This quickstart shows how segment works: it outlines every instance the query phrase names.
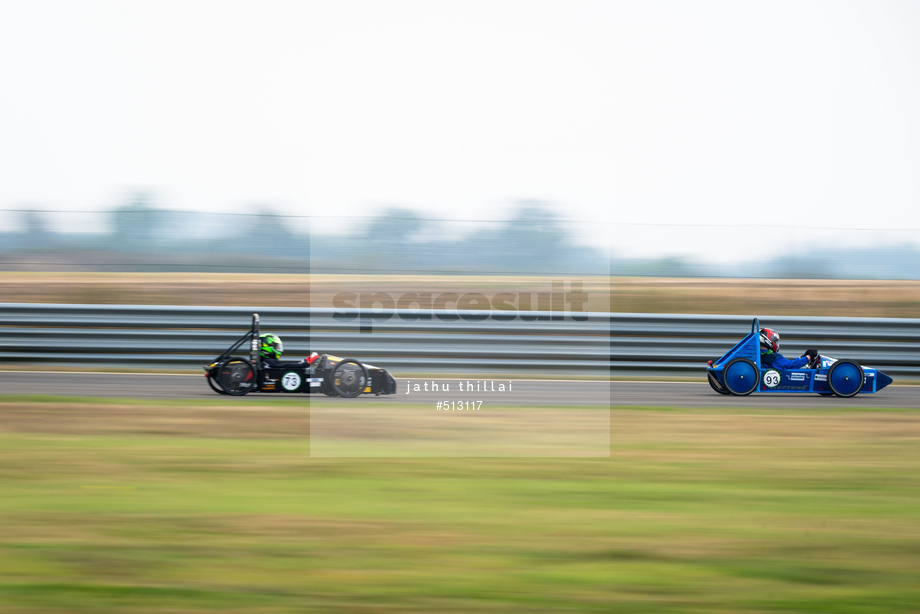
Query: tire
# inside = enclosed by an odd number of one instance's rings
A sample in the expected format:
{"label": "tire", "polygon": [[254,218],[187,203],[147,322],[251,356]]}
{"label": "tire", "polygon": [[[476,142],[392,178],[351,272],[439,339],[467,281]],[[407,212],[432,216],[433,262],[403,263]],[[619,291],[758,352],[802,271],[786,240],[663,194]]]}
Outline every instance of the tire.
{"label": "tire", "polygon": [[859,393],[865,381],[865,377],[863,369],[857,362],[847,359],[843,359],[836,362],[830,366],[827,375],[827,383],[833,393],[838,396],[846,398],[852,397]]}
{"label": "tire", "polygon": [[713,390],[721,395],[730,395],[731,393],[722,386],[718,381],[718,376],[715,372],[711,371],[707,371],[707,380],[710,386]]}
{"label": "tire", "polygon": [[330,387],[333,392],[339,396],[346,398],[353,398],[359,396],[370,383],[370,378],[366,368],[358,360],[348,358],[342,360],[335,366],[330,375]]}
{"label": "tire", "polygon": [[244,358],[228,359],[220,363],[217,369],[217,380],[220,387],[224,390],[226,394],[234,396],[242,396],[257,389],[255,369],[250,361]]}
{"label": "tire", "polygon": [[217,393],[223,395],[227,394],[215,381],[215,377],[212,373],[216,374],[218,372],[215,368],[210,374],[209,372],[206,378],[211,389]]}
{"label": "tire", "polygon": [[754,362],[746,358],[735,358],[726,365],[722,373],[723,386],[732,394],[739,396],[745,396],[750,394],[756,389],[759,380],[757,367]]}
{"label": "tire", "polygon": [[321,355],[314,364],[313,367],[316,373],[324,375],[324,379],[320,388],[320,392],[327,396],[334,397],[339,396],[337,392],[332,387],[331,382],[331,378],[325,376],[329,373],[327,368],[328,364],[328,355]]}

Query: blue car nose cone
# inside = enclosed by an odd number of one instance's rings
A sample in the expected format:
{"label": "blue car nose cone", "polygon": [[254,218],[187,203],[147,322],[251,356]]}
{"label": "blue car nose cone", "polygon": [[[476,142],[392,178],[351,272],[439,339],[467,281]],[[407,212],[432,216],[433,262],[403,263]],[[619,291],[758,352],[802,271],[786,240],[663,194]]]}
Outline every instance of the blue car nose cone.
{"label": "blue car nose cone", "polygon": [[876,377],[876,392],[884,388],[893,382],[893,379],[882,372],[877,370]]}

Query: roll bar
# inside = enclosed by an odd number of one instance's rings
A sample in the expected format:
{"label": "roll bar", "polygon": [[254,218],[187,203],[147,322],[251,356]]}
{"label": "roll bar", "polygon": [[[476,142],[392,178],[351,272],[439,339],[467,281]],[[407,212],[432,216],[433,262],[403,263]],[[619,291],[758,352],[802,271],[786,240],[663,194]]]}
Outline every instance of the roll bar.
{"label": "roll bar", "polygon": [[261,370],[261,356],[259,350],[260,324],[260,319],[258,313],[252,313],[252,324],[250,333],[252,334],[251,349],[251,360],[257,371]]}
{"label": "roll bar", "polygon": [[215,362],[220,362],[229,357],[241,347],[246,341],[250,341],[250,358],[253,364],[257,369],[261,369],[261,363],[259,349],[260,320],[258,313],[252,313],[252,324],[250,330],[248,331],[216,359]]}

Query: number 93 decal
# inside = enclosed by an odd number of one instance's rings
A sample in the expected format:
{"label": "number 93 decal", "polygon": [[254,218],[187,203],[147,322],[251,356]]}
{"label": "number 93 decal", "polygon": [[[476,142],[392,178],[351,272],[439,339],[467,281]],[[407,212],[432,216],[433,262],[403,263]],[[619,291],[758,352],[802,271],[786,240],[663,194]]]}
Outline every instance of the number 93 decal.
{"label": "number 93 decal", "polygon": [[763,376],[763,382],[766,387],[773,388],[779,385],[781,380],[781,376],[779,372],[771,369],[765,372]]}

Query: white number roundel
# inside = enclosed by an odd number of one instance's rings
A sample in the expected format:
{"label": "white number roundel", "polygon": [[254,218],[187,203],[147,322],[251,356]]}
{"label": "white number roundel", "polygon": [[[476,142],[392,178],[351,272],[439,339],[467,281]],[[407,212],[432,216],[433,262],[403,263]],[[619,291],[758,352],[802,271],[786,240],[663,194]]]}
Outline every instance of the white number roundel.
{"label": "white number roundel", "polygon": [[295,391],[301,386],[301,376],[295,372],[288,372],[283,375],[281,382],[283,388],[287,391]]}
{"label": "white number roundel", "polygon": [[765,386],[772,388],[778,386],[781,380],[781,376],[779,372],[775,370],[769,370],[764,374],[763,379]]}

